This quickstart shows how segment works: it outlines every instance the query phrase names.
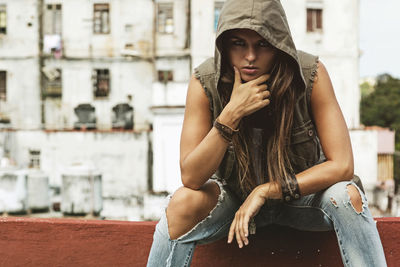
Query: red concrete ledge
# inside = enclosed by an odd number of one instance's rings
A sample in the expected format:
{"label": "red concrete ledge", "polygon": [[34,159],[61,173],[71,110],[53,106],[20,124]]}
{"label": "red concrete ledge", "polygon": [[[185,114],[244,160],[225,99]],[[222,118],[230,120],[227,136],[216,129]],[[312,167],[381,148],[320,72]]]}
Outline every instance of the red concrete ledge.
{"label": "red concrete ledge", "polygon": [[[57,219],[43,219],[8,217],[2,217],[0,221],[0,266],[145,266],[152,241],[155,222],[139,222]],[[250,243],[247,247],[240,249],[235,245],[227,245],[225,239],[212,244],[198,246],[195,252],[192,266],[230,266],[303,266],[343,266],[334,232],[305,232],[279,226],[272,226],[257,230],[257,236],[251,236]],[[400,266],[400,218],[389,217],[376,219],[378,228],[383,244],[388,266]]]}

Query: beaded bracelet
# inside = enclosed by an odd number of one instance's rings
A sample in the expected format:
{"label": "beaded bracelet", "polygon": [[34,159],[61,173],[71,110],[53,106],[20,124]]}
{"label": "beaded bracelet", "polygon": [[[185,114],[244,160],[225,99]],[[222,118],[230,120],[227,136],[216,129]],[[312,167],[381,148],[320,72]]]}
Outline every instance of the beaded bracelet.
{"label": "beaded bracelet", "polygon": [[231,142],[234,135],[235,134],[240,130],[238,129],[233,129],[230,127],[219,122],[217,117],[215,121],[214,122],[213,126],[217,129],[220,134],[227,142]]}
{"label": "beaded bracelet", "polygon": [[282,190],[282,196],[284,201],[286,202],[290,202],[290,201],[299,199],[300,197],[301,196],[299,187],[295,174],[291,173],[288,180],[288,183],[286,182],[281,186]]}

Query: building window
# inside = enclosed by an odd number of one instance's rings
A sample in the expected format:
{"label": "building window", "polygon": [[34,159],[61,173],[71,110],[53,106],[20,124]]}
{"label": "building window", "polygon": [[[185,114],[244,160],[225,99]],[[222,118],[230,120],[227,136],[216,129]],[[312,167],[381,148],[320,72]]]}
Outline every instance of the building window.
{"label": "building window", "polygon": [[7,72],[5,71],[0,71],[0,100],[1,100],[5,101],[6,99],[6,77]]}
{"label": "building window", "polygon": [[45,16],[44,20],[45,18],[44,33],[47,35],[57,35],[55,34],[61,35],[62,29],[62,8],[61,4],[48,4],[47,6],[46,4]]}
{"label": "building window", "polygon": [[29,167],[31,168],[40,169],[40,150],[31,150],[30,148],[29,153]]}
{"label": "building window", "polygon": [[316,8],[307,8],[307,32],[321,32],[322,30],[322,9]]}
{"label": "building window", "polygon": [[6,5],[0,5],[0,34],[6,34],[7,24],[7,18],[6,9]]}
{"label": "building window", "polygon": [[43,68],[44,80],[44,93],[46,97],[51,97],[60,98],[62,95],[62,73],[61,69],[57,69],[45,67]]}
{"label": "building window", "polygon": [[110,89],[110,74],[109,69],[95,69],[93,72],[94,96],[97,98],[106,97],[110,96],[109,95]]}
{"label": "building window", "polygon": [[394,159],[392,154],[378,154],[378,180],[380,181],[393,180],[394,178]]}
{"label": "building window", "polygon": [[61,4],[47,4],[45,9],[44,18],[44,31],[43,46],[43,50],[46,55],[52,55],[56,58],[62,58],[62,43],[61,39],[62,27],[62,8]]}
{"label": "building window", "polygon": [[158,33],[169,34],[173,33],[174,31],[173,10],[173,3],[158,3],[157,6],[158,13],[157,20],[157,29]]}
{"label": "building window", "polygon": [[165,83],[167,83],[169,81],[173,81],[173,72],[170,70],[159,70],[158,73],[158,81]]}
{"label": "building window", "polygon": [[110,29],[109,8],[109,4],[94,4],[94,16],[93,21],[94,25],[93,28],[93,32],[96,34],[106,34],[110,33]]}
{"label": "building window", "polygon": [[217,30],[218,22],[221,10],[223,6],[224,2],[222,1],[215,1],[214,4],[214,31],[216,31]]}

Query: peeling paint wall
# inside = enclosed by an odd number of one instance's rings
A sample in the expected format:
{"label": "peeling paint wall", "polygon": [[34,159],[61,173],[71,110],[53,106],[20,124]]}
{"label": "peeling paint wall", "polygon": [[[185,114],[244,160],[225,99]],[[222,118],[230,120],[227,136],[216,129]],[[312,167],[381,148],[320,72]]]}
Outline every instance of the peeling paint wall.
{"label": "peeling paint wall", "polygon": [[[99,3],[95,1],[85,1],[70,0],[66,1],[46,1],[46,3],[62,3],[62,34],[64,58],[60,60],[52,59],[46,60],[45,65],[62,70],[62,100],[57,102],[49,98],[46,102],[46,128],[50,129],[71,128],[77,119],[73,110],[78,104],[91,103],[96,109],[97,129],[111,129],[111,123],[112,107],[120,103],[127,103],[134,107],[134,113],[135,129],[145,129],[151,119],[151,114],[148,109],[151,104],[151,91],[154,73],[153,65],[148,59],[151,55],[153,40],[153,2],[149,0],[132,1],[124,0],[107,1],[109,8],[110,34],[97,34],[93,33],[94,4]],[[110,69],[110,95],[105,98],[95,98],[93,92],[92,69]],[[124,57],[131,54],[139,56],[136,58]]]}
{"label": "peeling paint wall", "polygon": [[[335,90],[336,96],[343,112],[347,124],[350,129],[359,128],[359,108],[360,92],[358,83],[359,75],[359,58],[360,54],[359,49],[359,1],[346,1],[324,0],[319,1],[295,0],[282,0],[282,4],[285,9],[295,43],[298,49],[318,55],[326,67],[330,75]],[[306,11],[308,2],[315,2],[321,4],[323,12],[323,19],[322,23],[323,27],[322,34],[318,33],[306,33],[306,26],[307,16]]]}
{"label": "peeling paint wall", "polygon": [[188,27],[187,22],[187,18],[188,12],[186,12],[188,7],[188,0],[157,0],[156,3],[173,3],[173,22],[174,28],[173,33],[156,33],[156,48],[158,56],[175,56],[180,54],[184,54],[189,55],[189,51],[187,45],[187,29]]}
{"label": "peeling paint wall", "polygon": [[353,130],[350,133],[354,158],[354,171],[361,179],[363,184],[366,191],[367,197],[370,200],[372,200],[372,192],[378,180],[378,136],[376,131]]}
{"label": "peeling paint wall", "polygon": [[[91,165],[102,174],[103,192],[103,197],[129,197],[133,195],[139,195],[147,191],[148,137],[146,132],[139,133],[135,134],[131,132],[81,132],[77,131],[67,132],[19,131],[11,133],[11,141],[13,145],[10,155],[21,167],[28,167],[29,163],[29,149],[41,150],[41,170],[49,176],[49,180],[50,186],[61,186],[61,177],[63,170],[67,169],[73,164],[79,163]],[[3,141],[5,132],[0,132],[0,136]]]}
{"label": "peeling paint wall", "polygon": [[172,192],[182,185],[181,179],[179,162],[180,158],[180,152],[179,148],[181,132],[183,121],[183,109],[174,109],[162,110],[155,110],[156,114],[154,120],[154,136],[153,140],[154,153],[153,176],[153,191],[165,191]]}
{"label": "peeling paint wall", "polygon": [[38,42],[39,38],[38,31],[38,22],[36,1],[30,0],[13,1],[11,0],[1,0],[0,3],[6,6],[7,21],[7,34],[0,34],[0,70],[7,72],[6,80],[7,100],[0,102],[0,111],[4,117],[10,118],[12,128],[32,129],[40,127],[40,108],[37,104],[40,98],[39,83],[38,60]]}
{"label": "peeling paint wall", "polygon": [[[10,119],[11,127],[17,129],[36,129],[40,128],[40,98],[39,81],[38,60],[34,58],[30,58],[28,59],[4,59],[0,60],[0,70],[5,70],[7,73],[7,90],[7,100],[0,102],[0,112]],[[2,51],[1,46],[0,47],[0,51]]]}
{"label": "peeling paint wall", "polygon": [[38,54],[38,41],[39,37],[38,32],[37,0],[1,0],[0,4],[6,5],[7,19],[7,33],[4,35],[0,34],[0,58],[7,58],[22,59],[29,58],[37,58]]}
{"label": "peeling paint wall", "polygon": [[[133,1],[127,0],[121,0],[97,1],[91,0],[87,1],[75,0],[63,0],[59,1],[51,0],[46,0],[45,3],[54,3],[62,5],[62,33],[64,44],[64,50],[67,57],[77,58],[100,57],[119,57],[126,44],[132,44],[134,49],[142,55],[149,56],[152,50],[153,8],[153,1],[149,0],[137,0]],[[98,3],[109,3],[110,11],[110,34],[93,34],[93,5]]]}
{"label": "peeling paint wall", "polygon": [[[96,109],[97,129],[111,129],[111,121],[112,109],[116,104],[123,103],[127,103],[134,107],[134,113],[135,129],[141,129],[146,128],[148,123],[151,119],[151,114],[148,109],[151,104],[152,94],[153,71],[152,64],[146,61],[112,61],[108,62],[96,61],[67,61],[69,60],[57,61],[54,60],[50,61],[46,61],[47,66],[51,66],[62,69],[62,99],[58,100],[59,104],[55,105],[55,99],[47,99],[46,120],[46,129],[56,129],[73,128],[73,123],[78,121],[73,109],[79,104],[86,103],[91,103]],[[92,81],[92,69],[97,69],[108,68],[110,71],[110,94],[108,98],[103,99],[94,97]],[[129,101],[129,96],[133,97]]]}
{"label": "peeling paint wall", "polygon": [[191,51],[193,63],[192,67],[196,67],[199,65],[205,60],[210,57],[214,57],[214,50],[215,46],[214,43],[215,38],[214,23],[214,0],[203,0],[201,1],[191,0],[191,42]]}

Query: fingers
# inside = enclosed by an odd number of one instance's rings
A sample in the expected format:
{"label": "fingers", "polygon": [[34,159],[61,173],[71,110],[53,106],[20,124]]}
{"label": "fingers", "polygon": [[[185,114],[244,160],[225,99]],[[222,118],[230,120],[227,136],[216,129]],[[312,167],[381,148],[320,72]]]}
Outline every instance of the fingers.
{"label": "fingers", "polygon": [[258,85],[263,83],[267,81],[269,79],[270,75],[271,74],[264,74],[252,81],[251,82]]}
{"label": "fingers", "polygon": [[268,89],[268,85],[264,83],[264,84],[259,85],[256,87],[258,90],[258,92],[266,91]]}
{"label": "fingers", "polygon": [[245,243],[247,246],[249,242],[248,240],[249,232],[248,228],[249,230],[249,218],[245,218],[243,225],[244,232],[245,238]]}
{"label": "fingers", "polygon": [[240,228],[238,223],[236,223],[235,232],[236,239],[240,249],[241,248],[243,247],[242,237],[241,239],[240,232]]}
{"label": "fingers", "polygon": [[245,234],[245,223],[247,216],[245,216],[241,218],[239,226],[239,232],[241,239],[242,243],[243,241],[245,245],[248,245],[248,240],[246,235]]}
{"label": "fingers", "polygon": [[235,238],[238,244],[239,248],[243,248],[243,245],[248,245],[249,243],[247,236],[248,238],[248,223],[249,219],[248,216],[244,216],[241,220],[241,216],[237,214],[234,219],[230,227],[229,233],[228,236],[228,241],[226,242],[231,243],[233,239],[234,238]]}
{"label": "fingers", "polygon": [[262,99],[265,99],[270,97],[270,92],[268,91],[263,91],[261,92],[260,92]]}
{"label": "fingers", "polygon": [[234,219],[230,227],[229,233],[228,236],[228,243],[231,243],[233,239],[235,231],[236,223],[236,219]]}
{"label": "fingers", "polygon": [[234,81],[234,88],[242,83],[241,80],[241,76],[239,71],[234,65],[233,69],[234,67],[234,72],[235,76]]}

